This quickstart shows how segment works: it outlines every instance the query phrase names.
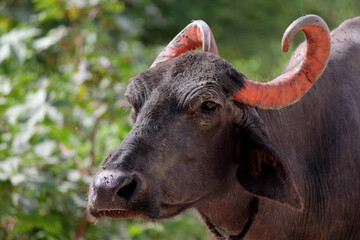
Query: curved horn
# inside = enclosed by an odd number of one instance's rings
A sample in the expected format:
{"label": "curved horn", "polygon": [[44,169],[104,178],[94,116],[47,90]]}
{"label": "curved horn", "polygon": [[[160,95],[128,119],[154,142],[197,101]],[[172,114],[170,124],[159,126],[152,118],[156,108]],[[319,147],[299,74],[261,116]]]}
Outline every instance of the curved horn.
{"label": "curved horn", "polygon": [[284,52],[288,51],[289,44],[297,32],[301,30],[305,33],[307,44],[306,53],[302,61],[292,69],[284,73],[268,83],[262,83],[245,80],[244,88],[237,92],[234,97],[241,102],[245,104],[263,109],[280,109],[290,105],[296,102],[309,90],[316,80],[320,77],[328,62],[330,50],[330,43],[329,30],[323,19],[315,15],[307,15],[295,20],[287,29],[284,34],[282,41],[282,48]]}
{"label": "curved horn", "polygon": [[158,56],[153,63],[150,68],[151,68],[162,62],[170,59],[174,57],[178,56],[184,52],[194,50],[202,46],[203,51],[210,52],[218,55],[218,52],[215,40],[211,31],[209,27],[205,22],[201,20],[196,20],[198,21],[194,21],[182,30],[167,46]]}

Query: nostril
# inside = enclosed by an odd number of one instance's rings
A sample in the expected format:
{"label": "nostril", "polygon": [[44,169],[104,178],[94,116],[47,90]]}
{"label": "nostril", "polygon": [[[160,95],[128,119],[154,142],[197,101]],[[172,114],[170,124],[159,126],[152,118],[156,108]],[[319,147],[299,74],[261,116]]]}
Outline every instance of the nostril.
{"label": "nostril", "polygon": [[130,183],[122,187],[118,190],[117,195],[121,198],[125,198],[123,199],[128,200],[134,192],[136,188],[137,184],[136,180],[132,180]]}

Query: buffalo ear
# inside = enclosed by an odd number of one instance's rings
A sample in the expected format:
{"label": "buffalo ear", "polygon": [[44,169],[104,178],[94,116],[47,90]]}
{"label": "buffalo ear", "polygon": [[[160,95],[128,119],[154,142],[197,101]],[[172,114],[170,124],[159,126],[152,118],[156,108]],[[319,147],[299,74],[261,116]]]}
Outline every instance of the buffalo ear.
{"label": "buffalo ear", "polygon": [[300,209],[302,208],[302,204],[297,192],[283,164],[282,163],[276,150],[267,138],[259,133],[247,131],[242,137],[238,154],[239,166],[237,172],[237,179],[244,188],[255,195],[261,196],[287,204],[295,208]]}

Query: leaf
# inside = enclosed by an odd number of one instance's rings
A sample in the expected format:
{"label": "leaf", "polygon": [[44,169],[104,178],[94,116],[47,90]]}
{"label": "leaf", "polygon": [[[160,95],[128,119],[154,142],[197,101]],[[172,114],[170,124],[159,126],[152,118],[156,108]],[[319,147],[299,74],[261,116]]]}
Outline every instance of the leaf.
{"label": "leaf", "polygon": [[6,117],[7,117],[9,122],[14,125],[19,117],[22,115],[27,117],[32,125],[33,125],[38,121],[43,119],[44,115],[45,114],[40,111],[45,111],[39,107],[45,102],[46,97],[46,93],[44,89],[40,88],[35,94],[33,93],[29,93],[26,98],[27,102],[23,104],[16,105],[8,109],[5,113]]}
{"label": "leaf", "polygon": [[33,0],[33,1],[35,4],[35,10],[40,10],[49,8],[55,4],[56,4],[57,0]]}
{"label": "leaf", "polygon": [[137,225],[133,224],[129,226],[128,229],[128,234],[133,237],[141,234],[144,232],[143,228]]}
{"label": "leaf", "polygon": [[0,181],[3,181],[9,179],[12,174],[18,171],[19,165],[19,164],[21,160],[19,157],[10,157],[1,161],[0,162]]}
{"label": "leaf", "polygon": [[70,182],[76,182],[80,180],[82,175],[80,172],[81,171],[71,169],[67,171],[67,177]]}
{"label": "leaf", "polygon": [[10,45],[8,44],[2,44],[0,47],[0,63],[7,59],[10,55]]}
{"label": "leaf", "polygon": [[[38,230],[42,229],[51,234],[59,234],[60,231],[61,233],[61,222],[57,215],[48,215],[32,214],[30,215],[19,215],[19,226],[32,226],[32,230],[33,229],[37,228]],[[30,228],[28,227],[24,227],[28,229]]]}
{"label": "leaf", "polygon": [[77,189],[77,184],[73,183],[74,182],[64,181],[66,182],[62,182],[58,187],[58,190],[62,193],[66,193],[70,191],[71,190]]}
{"label": "leaf", "polygon": [[43,104],[45,102],[46,98],[46,92],[44,88],[40,88],[35,94],[33,93],[28,94],[27,97],[27,104],[31,107],[36,107]]}
{"label": "leaf", "polygon": [[[5,96],[9,94],[10,93],[12,88],[11,83],[9,78],[2,76],[0,76],[0,93]],[[0,49],[0,53],[1,55],[1,51]]]}
{"label": "leaf", "polygon": [[10,45],[18,43],[25,40],[33,37],[39,34],[40,32],[40,30],[36,28],[24,28],[22,29],[14,29],[9,32],[5,34],[0,37],[0,44],[6,43]]}
{"label": "leaf", "polygon": [[9,123],[13,125],[15,124],[19,116],[25,111],[26,107],[23,105],[16,105],[8,109],[5,113],[5,115]]}
{"label": "leaf", "polygon": [[[79,11],[78,7],[81,8],[85,7],[78,4],[79,6],[72,5],[67,9],[67,13],[69,17],[70,20],[73,21],[77,19],[79,15]],[[75,2],[82,3],[82,1],[81,1],[77,1]]]}
{"label": "leaf", "polygon": [[99,56],[98,62],[102,67],[106,68],[110,68],[112,66],[110,60],[107,58],[103,56],[101,56],[100,58]]}
{"label": "leaf", "polygon": [[38,39],[33,42],[33,45],[36,50],[41,51],[47,49],[51,46],[55,44],[59,41],[65,36],[66,36],[68,32],[66,27],[62,25],[49,31],[49,33],[44,37]]}
{"label": "leaf", "polygon": [[49,102],[47,102],[46,96],[46,92],[44,88],[40,88],[36,93],[29,93],[26,98],[27,102],[23,104],[16,105],[10,108],[5,112],[5,116],[6,116],[10,124],[15,125],[18,118],[22,117],[25,121],[28,126],[34,126],[38,123],[43,121],[46,115],[53,121],[59,124],[61,124],[63,120],[63,116],[55,107],[51,106]]}
{"label": "leaf", "polygon": [[96,109],[93,115],[96,118],[94,119],[99,119],[103,114],[104,116],[104,114],[108,108],[108,105],[107,104],[104,104],[100,105],[100,107]]}
{"label": "leaf", "polygon": [[[24,233],[31,231],[35,226],[34,227],[33,223],[29,222],[30,223],[23,224],[19,224],[15,225],[10,234],[10,236],[14,236],[13,237],[17,235],[17,234]],[[8,238],[11,239],[17,239],[15,238]]]}
{"label": "leaf", "polygon": [[0,63],[6,59],[10,56],[10,49],[12,49],[13,50],[18,61],[22,63],[25,59],[27,50],[25,44],[22,42],[27,39],[31,38],[39,34],[39,29],[35,28],[25,28],[23,29],[14,29],[0,37],[0,46],[1,44],[0,53]]}
{"label": "leaf", "polygon": [[45,107],[47,106],[41,105],[43,106],[39,106],[36,108],[33,107],[32,110],[34,111],[30,112],[30,111],[26,114],[29,115],[30,115],[30,117],[27,122],[27,125],[31,126],[35,126],[37,124],[35,123],[42,122],[44,120],[46,112],[46,111]]}
{"label": "leaf", "polygon": [[30,145],[29,146],[29,141],[33,134],[34,134],[35,130],[33,126],[28,126],[24,131],[19,133],[15,135],[14,139],[12,142],[11,153],[16,154],[22,154],[29,149]]}
{"label": "leaf", "polygon": [[61,112],[58,111],[58,109],[52,106],[47,104],[46,107],[46,113],[49,118],[54,122],[58,124],[62,124],[63,120],[63,116]]}
{"label": "leaf", "polygon": [[78,122],[82,124],[82,126],[87,127],[85,128],[90,128],[94,125],[94,121],[95,122],[93,117],[87,115],[83,108],[77,107],[75,107],[73,110],[72,115],[77,121]]}
{"label": "leaf", "polygon": [[77,67],[77,71],[74,75],[73,73],[72,79],[79,85],[81,85],[84,81],[89,80],[92,76],[91,72],[87,71],[88,63],[85,57],[84,59],[83,57]]}
{"label": "leaf", "polygon": [[40,157],[45,158],[47,158],[51,156],[55,149],[57,145],[55,141],[51,140],[47,140],[35,145],[34,150],[35,154]]}
{"label": "leaf", "polygon": [[23,63],[25,61],[27,50],[26,45],[21,42],[16,43],[12,44],[11,48],[12,48],[15,54],[17,60],[21,63]]}
{"label": "leaf", "polygon": [[81,197],[77,194],[73,194],[72,193],[71,198],[77,207],[81,208],[86,209],[87,205],[88,202],[83,198]]}
{"label": "leaf", "polygon": [[10,177],[10,181],[14,187],[15,186],[18,185],[23,182],[26,181],[26,178],[25,174],[19,173],[20,174],[16,174]]}

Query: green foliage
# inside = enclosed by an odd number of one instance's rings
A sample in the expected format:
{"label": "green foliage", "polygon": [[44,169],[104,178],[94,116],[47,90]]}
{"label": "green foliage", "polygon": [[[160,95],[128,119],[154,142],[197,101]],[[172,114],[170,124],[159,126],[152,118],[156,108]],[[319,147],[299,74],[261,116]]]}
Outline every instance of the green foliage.
{"label": "green foliage", "polygon": [[279,44],[282,32],[290,22],[302,14],[311,13],[320,14],[333,28],[344,19],[359,14],[359,1],[353,0],[344,2],[339,0],[329,3],[325,0],[313,1],[251,1],[205,0],[201,1],[149,0],[124,1],[108,0],[12,0],[0,2],[0,239],[198,239],[203,239],[207,237],[201,223],[190,213],[183,214],[173,219],[156,223],[139,220],[116,221],[107,219],[95,224],[86,221],[86,190],[92,174],[105,154],[121,142],[131,128],[127,104],[124,98],[124,92],[129,78],[148,68],[156,55],[172,37],[193,19],[204,19],[212,27],[221,55],[252,79],[264,80],[280,72],[289,55],[281,55]]}

